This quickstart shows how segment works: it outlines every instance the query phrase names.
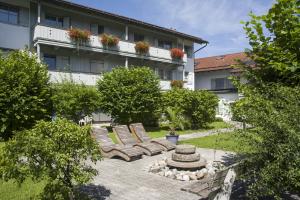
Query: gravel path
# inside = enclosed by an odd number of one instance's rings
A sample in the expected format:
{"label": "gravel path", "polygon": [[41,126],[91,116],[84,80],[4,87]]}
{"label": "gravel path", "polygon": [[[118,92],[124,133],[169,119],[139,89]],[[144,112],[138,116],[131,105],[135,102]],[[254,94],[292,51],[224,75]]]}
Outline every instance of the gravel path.
{"label": "gravel path", "polygon": [[[99,171],[99,175],[94,178],[93,184],[87,186],[83,189],[94,195],[92,195],[95,199],[112,200],[166,200],[176,199],[185,200],[198,200],[200,196],[179,190],[189,183],[171,179],[147,172],[148,166],[157,160],[161,160],[165,156],[169,156],[173,151],[166,153],[150,157],[146,156],[142,159],[131,162],[127,162],[117,159],[105,159],[97,164],[95,168]],[[222,151],[216,151],[209,149],[196,149],[200,154],[209,161],[217,160],[226,162],[232,158],[233,154]]]}

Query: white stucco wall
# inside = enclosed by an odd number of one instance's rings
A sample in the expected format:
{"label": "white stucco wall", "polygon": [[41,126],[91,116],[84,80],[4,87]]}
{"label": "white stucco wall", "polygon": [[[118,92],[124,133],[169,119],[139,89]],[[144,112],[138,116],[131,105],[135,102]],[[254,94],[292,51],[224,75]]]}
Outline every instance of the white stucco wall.
{"label": "white stucco wall", "polygon": [[195,75],[195,89],[206,89],[210,90],[211,88],[211,79],[216,78],[223,78],[231,76],[231,74],[229,70],[216,70],[218,71],[202,72],[197,72]]}

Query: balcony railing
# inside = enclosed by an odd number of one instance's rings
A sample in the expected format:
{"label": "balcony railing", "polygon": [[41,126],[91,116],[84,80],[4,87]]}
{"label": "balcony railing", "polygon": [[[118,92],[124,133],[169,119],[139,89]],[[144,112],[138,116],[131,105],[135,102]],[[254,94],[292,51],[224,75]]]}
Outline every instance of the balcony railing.
{"label": "balcony railing", "polygon": [[[94,51],[101,52],[116,54],[131,57],[141,57],[145,59],[153,60],[170,63],[178,64],[187,63],[187,58],[186,53],[183,58],[182,61],[174,60],[171,57],[170,51],[165,49],[150,47],[149,51],[149,55],[143,56],[136,53],[135,48],[135,44],[127,41],[120,41],[117,47],[105,48],[101,43],[98,36],[92,35],[88,44],[84,46],[78,47],[81,49]],[[69,37],[67,30],[50,27],[41,25],[37,25],[34,29],[34,36],[33,40],[43,44],[53,45],[72,48],[77,48],[77,46]]]}
{"label": "balcony railing", "polygon": [[[50,77],[50,81],[56,83],[63,82],[61,81],[67,79],[71,78],[73,80],[77,83],[84,83],[84,84],[93,86],[97,84],[98,79],[101,79],[102,75],[91,74],[76,72],[65,72],[53,71],[49,71]],[[170,81],[165,80],[161,80],[160,83],[161,90],[171,90]]]}

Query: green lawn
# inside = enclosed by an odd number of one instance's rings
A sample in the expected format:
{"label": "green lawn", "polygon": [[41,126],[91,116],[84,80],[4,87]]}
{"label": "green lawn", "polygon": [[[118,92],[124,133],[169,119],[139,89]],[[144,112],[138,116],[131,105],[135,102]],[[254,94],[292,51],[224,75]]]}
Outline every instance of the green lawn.
{"label": "green lawn", "polygon": [[[212,122],[207,128],[192,130],[188,129],[190,130],[177,131],[176,133],[180,135],[192,133],[196,132],[200,132],[210,130],[225,128],[230,128],[233,126],[229,124],[221,121],[215,121],[217,122]],[[169,131],[168,132],[168,127],[161,127],[159,128],[145,128],[147,129],[147,133],[149,134],[151,138],[157,138],[164,137]],[[116,137],[114,133],[110,132],[109,135],[115,143],[118,143]]]}
{"label": "green lawn", "polygon": [[231,151],[240,153],[244,152],[248,152],[250,151],[250,147],[246,145],[238,135],[238,133],[232,132],[230,133],[223,133],[216,135],[193,139],[188,140],[179,142],[181,144],[191,144],[201,148],[205,148],[216,149],[220,150]]}
{"label": "green lawn", "polygon": [[28,179],[20,186],[18,186],[18,184],[12,181],[4,182],[5,181],[0,181],[0,200],[23,200],[34,199],[38,199],[37,197],[42,191],[45,183],[43,182],[39,183],[35,183],[29,179]]}

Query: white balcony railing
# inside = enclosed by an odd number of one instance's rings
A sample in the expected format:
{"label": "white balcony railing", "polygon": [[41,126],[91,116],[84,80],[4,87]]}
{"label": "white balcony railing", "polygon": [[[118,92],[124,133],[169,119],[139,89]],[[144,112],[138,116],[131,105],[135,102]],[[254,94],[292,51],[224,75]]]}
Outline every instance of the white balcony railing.
{"label": "white balcony railing", "polygon": [[[34,36],[33,40],[36,41],[43,40],[47,44],[51,44],[59,46],[66,46],[76,48],[76,46],[70,39],[67,31],[65,30],[41,25],[37,25],[34,30]],[[124,41],[120,41],[117,48],[108,49],[104,48],[100,41],[98,36],[92,35],[89,44],[80,48],[84,48],[88,50],[95,51],[110,53],[132,57],[139,57],[135,50],[135,44],[130,42]],[[171,63],[178,63],[178,61],[172,60],[169,50],[154,47],[150,47],[149,52],[149,56],[145,56],[146,59],[154,60]],[[187,58],[186,53],[182,61],[187,63]]]}

